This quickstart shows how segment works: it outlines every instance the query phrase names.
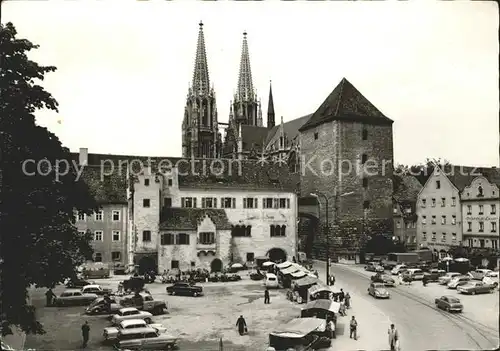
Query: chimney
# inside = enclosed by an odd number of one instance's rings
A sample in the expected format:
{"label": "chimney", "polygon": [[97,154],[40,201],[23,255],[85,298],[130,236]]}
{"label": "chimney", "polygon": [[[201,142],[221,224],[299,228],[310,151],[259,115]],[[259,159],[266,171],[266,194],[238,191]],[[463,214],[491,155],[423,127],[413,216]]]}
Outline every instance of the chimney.
{"label": "chimney", "polygon": [[88,164],[88,148],[80,148],[79,151],[79,165],[83,166],[87,166]]}

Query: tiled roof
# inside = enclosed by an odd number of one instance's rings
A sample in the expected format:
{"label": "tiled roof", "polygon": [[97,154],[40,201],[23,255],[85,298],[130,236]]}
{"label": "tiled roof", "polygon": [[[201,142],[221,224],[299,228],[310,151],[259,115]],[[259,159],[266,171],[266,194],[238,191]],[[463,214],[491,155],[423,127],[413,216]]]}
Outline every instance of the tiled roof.
{"label": "tiled roof", "polygon": [[343,78],[342,80],[325,100],[312,116],[299,130],[304,131],[314,127],[333,120],[356,121],[377,124],[391,124],[394,122],[384,115],[350,83],[347,79]]}
{"label": "tiled roof", "polygon": [[218,230],[231,229],[231,225],[228,220],[225,210],[221,209],[207,209],[185,208],[170,208],[162,210],[160,218],[160,230],[196,230],[199,224],[205,216],[208,216],[213,222]]}
{"label": "tiled roof", "polygon": [[249,151],[253,148],[257,149],[260,153],[263,147],[263,144],[267,138],[267,136],[270,130],[265,127],[261,127],[246,125],[242,125],[241,128],[243,148],[243,151]]}
{"label": "tiled roof", "polygon": [[401,181],[393,196],[396,201],[401,202],[413,202],[417,201],[418,194],[422,188],[422,186],[418,180],[412,175],[403,175],[399,177]]}
{"label": "tiled roof", "polygon": [[490,168],[482,168],[466,166],[452,165],[448,164],[440,167],[449,180],[450,180],[459,191],[462,192],[466,186],[470,185],[473,179],[481,175],[488,175],[490,171]]}
{"label": "tiled roof", "polygon": [[112,172],[101,172],[101,167],[91,166],[85,166],[83,170],[81,178],[87,185],[96,202],[101,204],[110,203],[127,203],[127,185],[126,172],[113,172],[113,175],[107,176],[105,175]]}
{"label": "tiled roof", "polygon": [[[308,114],[310,115],[303,116],[284,123],[283,124],[284,132],[288,140],[292,140],[296,138],[299,133],[299,129],[308,121],[312,114]],[[280,128],[280,124],[279,124],[270,129],[266,141],[266,147],[274,137]]]}

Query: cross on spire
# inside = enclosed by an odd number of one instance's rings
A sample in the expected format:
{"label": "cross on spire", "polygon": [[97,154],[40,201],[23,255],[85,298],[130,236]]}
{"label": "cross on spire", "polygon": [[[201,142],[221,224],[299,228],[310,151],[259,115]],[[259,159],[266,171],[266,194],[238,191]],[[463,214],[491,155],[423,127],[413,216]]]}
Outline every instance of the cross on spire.
{"label": "cross on spire", "polygon": [[200,21],[199,26],[199,30],[195,60],[192,83],[193,85],[193,92],[197,93],[201,95],[209,92],[210,85],[208,68],[206,52],[205,42],[203,30],[203,23],[204,22]]}
{"label": "cross on spire", "polygon": [[238,84],[238,96],[243,100],[252,100],[254,96],[254,92],[252,78],[247,38],[247,33],[245,30],[243,33],[243,40],[241,57]]}

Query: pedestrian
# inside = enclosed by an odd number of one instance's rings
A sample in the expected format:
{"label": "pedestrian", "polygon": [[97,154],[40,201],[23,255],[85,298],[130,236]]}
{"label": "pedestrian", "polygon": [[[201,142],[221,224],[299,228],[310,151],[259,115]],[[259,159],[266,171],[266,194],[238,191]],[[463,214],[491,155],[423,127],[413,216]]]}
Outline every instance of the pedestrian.
{"label": "pedestrian", "polygon": [[270,294],[268,288],[266,287],[264,294],[264,303],[266,304],[270,304]]}
{"label": "pedestrian", "polygon": [[345,293],[344,293],[343,289],[340,289],[339,298],[339,302],[343,302],[345,297]]}
{"label": "pedestrian", "polygon": [[349,293],[347,292],[345,295],[344,299],[345,301],[345,305],[346,309],[349,309],[350,307],[350,300],[351,298]]}
{"label": "pedestrian", "polygon": [[88,343],[89,339],[90,326],[88,325],[88,321],[85,321],[81,328],[82,332],[83,342],[83,348],[86,348]]}
{"label": "pedestrian", "polygon": [[241,314],[236,323],[237,328],[238,326],[239,335],[243,335],[248,331],[246,322],[243,316]]}
{"label": "pedestrian", "polygon": [[357,340],[357,328],[358,324],[355,318],[355,316],[352,316],[352,318],[350,322],[350,338],[354,338],[354,340]]}
{"label": "pedestrian", "polygon": [[334,275],[330,275],[330,284],[332,287],[335,283],[335,277]]}
{"label": "pedestrian", "polygon": [[327,334],[330,339],[336,338],[335,329],[335,324],[330,316],[329,318],[328,316],[326,328]]}
{"label": "pedestrian", "polygon": [[395,324],[391,324],[389,329],[388,332],[389,341],[390,349],[392,351],[396,351],[397,349],[397,345],[399,338],[398,332],[395,328]]}
{"label": "pedestrian", "polygon": [[47,307],[51,307],[53,304],[53,302],[56,297],[56,296],[53,292],[51,288],[46,292],[46,305]]}

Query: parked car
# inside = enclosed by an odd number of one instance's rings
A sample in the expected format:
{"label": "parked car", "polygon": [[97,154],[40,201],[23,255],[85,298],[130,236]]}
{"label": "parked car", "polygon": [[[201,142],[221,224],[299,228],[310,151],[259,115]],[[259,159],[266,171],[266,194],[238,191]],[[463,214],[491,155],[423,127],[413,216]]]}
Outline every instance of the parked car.
{"label": "parked car", "polygon": [[389,286],[394,287],[395,285],[395,281],[390,275],[384,274],[376,274],[371,277],[371,281],[375,283],[383,283],[385,286]]}
{"label": "parked car", "polygon": [[268,288],[278,288],[279,286],[278,279],[276,275],[271,273],[267,273],[264,282],[264,286]]}
{"label": "parked car", "polygon": [[96,299],[97,299],[99,295],[87,293],[83,293],[79,290],[75,289],[68,289],[62,292],[60,296],[55,298],[54,305],[57,306],[84,306],[88,305]]}
{"label": "parked car", "polygon": [[365,266],[365,270],[375,272],[384,272],[384,267],[383,267],[377,262],[370,262]]}
{"label": "parked car", "polygon": [[119,303],[114,297],[110,297],[111,304],[110,305],[110,310],[108,310],[107,311],[104,297],[99,297],[96,299],[86,308],[85,313],[89,315],[110,314],[114,314],[118,312],[121,308],[123,308]]}
{"label": "parked car", "polygon": [[371,283],[368,289],[368,294],[376,298],[390,298],[390,295],[385,286],[383,283]]}
{"label": "parked car", "polygon": [[499,283],[499,272],[497,271],[492,271],[492,272],[485,273],[487,274],[483,277],[482,281],[486,284],[488,284],[498,287]]}
{"label": "parked car", "polygon": [[457,276],[452,279],[447,285],[449,289],[455,289],[459,286],[464,285],[471,281],[473,279],[469,276],[465,275],[460,275],[462,276]]}
{"label": "parked car", "polygon": [[406,277],[411,277],[412,280],[422,280],[424,276],[424,272],[420,269],[416,268],[408,268],[403,274],[403,279]]}
{"label": "parked car", "polygon": [[103,335],[106,342],[116,341],[121,330],[126,330],[143,328],[150,327],[154,328],[158,332],[162,333],[166,332],[166,328],[165,328],[160,324],[148,324],[142,319],[131,319],[129,320],[124,320],[115,326],[111,327],[104,328]]}
{"label": "parked car", "polygon": [[127,271],[127,266],[123,264],[119,263],[118,263],[114,265],[113,270],[114,275],[125,275]]}
{"label": "parked car", "polygon": [[146,311],[156,315],[160,314],[165,313],[167,309],[167,305],[165,301],[159,300],[155,300],[151,294],[143,292],[140,293],[123,297],[120,303],[123,307],[134,307],[140,310]]}
{"label": "parked car", "polygon": [[457,286],[457,291],[460,293],[473,295],[483,293],[490,293],[494,291],[495,287],[494,285],[486,284],[481,281],[471,281],[461,286]]}
{"label": "parked car", "polygon": [[444,275],[438,278],[438,283],[441,285],[447,285],[454,277],[461,276],[461,274],[457,272],[449,272]]}
{"label": "parked car", "polygon": [[408,267],[407,265],[399,264],[400,265],[396,265],[391,271],[392,276],[393,275],[397,275],[406,270]]}
{"label": "parked car", "polygon": [[424,272],[424,277],[426,277],[427,281],[430,282],[438,281],[438,279],[446,274],[446,273],[444,270],[440,269],[431,269],[427,272]]}
{"label": "parked car", "polygon": [[463,310],[463,306],[460,300],[457,298],[453,296],[445,295],[435,299],[435,304],[437,308],[442,309],[443,309],[448,312],[462,312]]}
{"label": "parked car", "polygon": [[87,285],[82,288],[82,293],[92,293],[98,295],[111,295],[112,291],[112,289],[107,288],[103,288],[99,285],[93,284],[89,285]]}
{"label": "parked car", "polygon": [[474,280],[482,280],[485,276],[487,273],[492,272],[490,269],[477,269],[475,270],[470,272],[471,275]]}
{"label": "parked car", "polygon": [[177,282],[172,285],[166,288],[166,292],[170,295],[176,295],[193,296],[195,297],[203,295],[203,289],[201,286],[191,285],[189,283],[181,282]]}
{"label": "parked car", "polygon": [[177,347],[177,342],[178,338],[169,335],[165,333],[161,333],[150,327],[144,327],[146,328],[134,329],[128,329],[120,330],[117,337],[119,341],[116,343],[116,347],[121,350],[162,350],[173,349]]}
{"label": "parked car", "polygon": [[220,280],[222,282],[233,282],[238,281],[242,279],[241,276],[235,273],[226,273],[221,275]]}
{"label": "parked car", "polygon": [[66,287],[70,289],[80,289],[84,287],[89,285],[94,284],[94,282],[85,280],[83,279],[68,279],[65,284]]}
{"label": "parked car", "polygon": [[265,277],[265,275],[259,271],[255,272],[250,273],[250,279],[256,281],[263,280]]}
{"label": "parked car", "polygon": [[127,307],[125,308],[121,308],[118,312],[117,314],[113,315],[112,319],[111,321],[113,325],[118,325],[121,321],[125,320],[136,319],[142,319],[146,321],[146,323],[151,323],[152,319],[151,320],[152,314],[150,313],[145,311],[141,311],[136,308],[132,307]]}

